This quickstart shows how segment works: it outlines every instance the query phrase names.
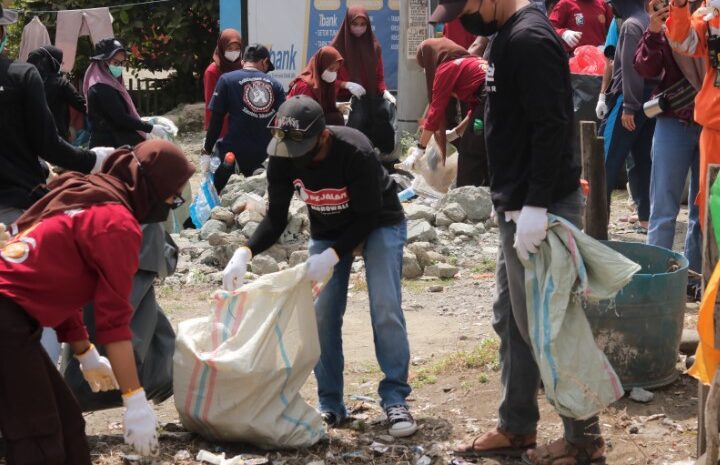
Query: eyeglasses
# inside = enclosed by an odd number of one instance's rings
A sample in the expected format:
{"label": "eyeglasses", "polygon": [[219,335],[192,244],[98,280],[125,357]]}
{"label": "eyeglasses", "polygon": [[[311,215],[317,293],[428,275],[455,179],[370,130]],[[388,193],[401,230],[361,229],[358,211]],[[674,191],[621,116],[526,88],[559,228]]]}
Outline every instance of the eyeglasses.
{"label": "eyeglasses", "polygon": [[[137,164],[139,173],[146,178],[147,184],[150,190],[155,197],[159,199],[159,197],[152,184],[149,177],[146,173],[144,169],[143,165],[137,157],[134,151],[130,151],[131,155]],[[186,200],[179,194],[175,194],[169,207],[174,210],[180,207],[186,203]]]}
{"label": "eyeglasses", "polygon": [[115,60],[110,60],[109,63],[111,65],[124,67],[127,65],[128,61],[126,60],[119,61]]}
{"label": "eyeglasses", "polygon": [[271,131],[272,135],[276,138],[283,141],[286,137],[295,142],[301,142],[306,139],[305,135],[323,115],[319,114],[305,129],[288,128],[284,128],[272,125],[272,121],[268,127]]}

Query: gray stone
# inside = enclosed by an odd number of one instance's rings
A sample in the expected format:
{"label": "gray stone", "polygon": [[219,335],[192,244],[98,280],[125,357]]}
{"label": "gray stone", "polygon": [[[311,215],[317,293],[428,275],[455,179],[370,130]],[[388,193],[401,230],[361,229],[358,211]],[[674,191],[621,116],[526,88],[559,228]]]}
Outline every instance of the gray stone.
{"label": "gray stone", "polygon": [[207,264],[215,266],[219,268],[224,269],[227,265],[230,260],[237,249],[237,246],[233,245],[222,245],[224,246],[213,247],[213,259],[212,263],[205,263]]}
{"label": "gray stone", "polygon": [[238,184],[240,190],[245,193],[253,193],[258,195],[262,197],[265,195],[267,188],[267,176],[265,172],[259,175],[246,178]]}
{"label": "gray stone", "polygon": [[290,253],[289,262],[290,267],[294,267],[302,263],[306,262],[309,256],[309,252],[306,250],[301,250]]}
{"label": "gray stone", "polygon": [[197,261],[201,264],[208,266],[216,267],[217,263],[215,257],[214,250],[211,248],[203,251],[200,255]]}
{"label": "gray stone", "polygon": [[449,228],[450,233],[454,236],[464,236],[473,237],[477,234],[476,228],[472,225],[467,224],[463,223],[452,223]]}
{"label": "gray stone", "polygon": [[235,220],[235,216],[230,209],[222,207],[215,207],[211,213],[211,219],[220,221],[224,223],[229,227],[232,226]]}
{"label": "gray stone", "polygon": [[415,221],[410,221],[408,225],[408,229],[407,242],[410,243],[419,241],[426,242],[431,242],[437,240],[437,232],[428,221],[422,220],[417,220]]}
{"label": "gray stone", "polygon": [[403,278],[408,279],[416,279],[423,275],[423,271],[417,258],[411,251],[405,250],[403,257],[403,265],[402,274]]}
{"label": "gray stone", "polygon": [[428,292],[433,293],[440,293],[444,291],[444,287],[440,285],[433,285],[428,288]]}
{"label": "gray stone", "polygon": [[240,228],[244,228],[247,224],[251,222],[260,223],[264,218],[264,216],[258,212],[250,210],[245,210],[235,218],[235,221]]}
{"label": "gray stone", "polygon": [[283,261],[279,263],[278,264],[279,270],[282,271],[287,270],[289,267],[289,265],[287,261]]}
{"label": "gray stone", "polygon": [[647,403],[651,402],[654,398],[654,394],[651,392],[641,388],[636,387],[631,390],[630,396],[629,394],[630,399],[636,402],[643,403]]}
{"label": "gray stone", "polygon": [[470,220],[474,222],[484,221],[490,217],[492,207],[492,203],[489,189],[485,187],[464,186],[459,188],[452,190],[441,200],[438,206],[441,211],[447,206],[453,203],[457,203],[465,212]]}
{"label": "gray stone", "polygon": [[431,245],[428,243],[418,242],[407,245],[408,250],[415,255],[421,268],[423,269],[427,266],[433,264],[428,255],[428,251],[431,247],[424,247],[423,244]]}
{"label": "gray stone", "polygon": [[207,240],[209,245],[213,247],[220,246],[228,245],[230,242],[229,237],[230,239],[230,234],[224,233],[219,232],[217,233],[213,233],[209,236]]}
{"label": "gray stone", "polygon": [[429,264],[441,263],[445,263],[447,262],[449,253],[445,254],[442,254],[434,251],[430,251],[426,253],[430,262]]}
{"label": "gray stone", "polygon": [[459,272],[459,268],[448,264],[442,263],[430,266],[425,269],[426,276],[437,277],[437,278],[446,279],[454,278]]}
{"label": "gray stone", "polygon": [[463,222],[467,219],[467,215],[465,211],[460,204],[456,203],[451,203],[443,208],[442,213],[448,218],[454,222],[459,223]]}
{"label": "gray stone", "polygon": [[287,250],[283,247],[279,245],[275,244],[269,249],[262,253],[271,257],[277,262],[282,262],[288,260],[288,255]]}
{"label": "gray stone", "polygon": [[431,208],[421,204],[411,203],[403,204],[405,211],[408,220],[425,220],[429,222],[434,221],[435,215],[435,211]]}
{"label": "gray stone", "polygon": [[435,216],[435,225],[438,227],[447,227],[453,223],[453,220],[448,217],[445,213],[441,211]]}
{"label": "gray stone", "polygon": [[260,224],[256,222],[249,222],[243,227],[242,232],[245,237],[251,238],[254,233]]}
{"label": "gray stone", "polygon": [[211,219],[206,222],[203,226],[200,232],[200,237],[202,240],[206,240],[214,233],[227,233],[227,226],[223,222],[216,220]]}
{"label": "gray stone", "polygon": [[483,223],[479,223],[475,225],[476,235],[482,235],[486,233],[488,231]]}
{"label": "gray stone", "polygon": [[696,353],[697,347],[699,343],[699,335],[697,329],[683,329],[682,334],[680,346],[680,352],[687,355],[693,355]]}
{"label": "gray stone", "polygon": [[251,265],[251,269],[253,273],[259,275],[263,275],[273,273],[279,271],[279,267],[277,262],[271,257],[263,255],[259,255],[252,260]]}
{"label": "gray stone", "polygon": [[192,241],[196,241],[199,240],[200,236],[200,231],[196,229],[184,229],[184,230],[180,232],[180,237],[183,238],[188,239]]}

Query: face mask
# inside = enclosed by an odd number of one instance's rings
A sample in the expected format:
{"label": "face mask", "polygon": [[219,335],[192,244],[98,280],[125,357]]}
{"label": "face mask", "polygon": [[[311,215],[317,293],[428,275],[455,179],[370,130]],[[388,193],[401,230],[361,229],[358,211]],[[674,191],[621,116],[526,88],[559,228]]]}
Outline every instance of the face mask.
{"label": "face mask", "polygon": [[108,65],[110,71],[112,75],[116,78],[118,78],[122,76],[123,72],[123,67],[121,66],[112,65]]}
{"label": "face mask", "polygon": [[140,222],[142,224],[158,223],[165,222],[169,215],[172,206],[164,202],[159,202],[161,203],[155,205],[151,209]]}
{"label": "face mask", "polygon": [[322,80],[328,83],[333,83],[336,81],[338,73],[327,70],[325,70],[322,74],[321,79],[322,77]]}
{"label": "face mask", "polygon": [[225,58],[231,62],[235,62],[236,61],[240,58],[241,52],[239,51],[226,51],[224,54]]}
{"label": "face mask", "polygon": [[460,21],[465,30],[473,34],[486,37],[493,35],[498,31],[498,24],[496,19],[490,22],[485,22],[480,13],[477,12],[472,14],[461,16]]}
{"label": "face mask", "polygon": [[367,26],[351,26],[351,31],[354,36],[359,37],[363,35],[364,35],[367,30]]}
{"label": "face mask", "polygon": [[0,42],[0,52],[1,54],[4,49],[8,40],[8,36],[6,35],[5,34],[3,38]]}

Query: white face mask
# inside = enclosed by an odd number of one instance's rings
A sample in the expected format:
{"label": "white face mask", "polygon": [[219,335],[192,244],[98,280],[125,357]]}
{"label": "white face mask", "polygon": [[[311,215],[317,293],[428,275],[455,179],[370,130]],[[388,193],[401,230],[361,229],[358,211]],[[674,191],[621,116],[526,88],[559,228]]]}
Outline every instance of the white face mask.
{"label": "white face mask", "polygon": [[235,62],[236,61],[240,58],[242,52],[238,51],[226,51],[224,54],[225,58],[231,62]]}
{"label": "white face mask", "polygon": [[367,30],[367,26],[351,26],[351,30],[352,34],[358,37],[362,36]]}
{"label": "white face mask", "polygon": [[328,83],[333,83],[336,81],[338,73],[329,70],[325,70],[322,74],[321,76],[322,80]]}

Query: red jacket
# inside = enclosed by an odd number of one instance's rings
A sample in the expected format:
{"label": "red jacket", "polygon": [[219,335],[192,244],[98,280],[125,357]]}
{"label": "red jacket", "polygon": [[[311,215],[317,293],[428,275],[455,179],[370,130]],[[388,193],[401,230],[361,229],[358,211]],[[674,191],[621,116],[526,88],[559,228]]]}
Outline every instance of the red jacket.
{"label": "red jacket", "polygon": [[423,127],[428,131],[438,131],[445,116],[445,112],[451,98],[455,94],[459,100],[470,104],[469,114],[472,114],[479,102],[478,93],[485,83],[486,71],[487,64],[482,58],[474,56],[469,56],[444,63],[437,68],[433,84],[432,99]]}
{"label": "red jacket", "polygon": [[462,25],[459,18],[445,24],[443,30],[443,36],[453,41],[464,48],[468,49],[473,44],[477,37],[474,35],[466,31]]}
{"label": "red jacket", "polygon": [[[207,130],[209,126],[212,113],[209,108],[209,105],[214,93],[217,82],[222,74],[220,68],[213,62],[206,68],[203,81],[204,85],[205,118],[204,125],[205,130]],[[228,116],[226,115],[222,131],[221,130],[220,138],[224,137],[227,133],[228,129]]]}
{"label": "red jacket", "polygon": [[129,300],[134,275],[137,271],[142,234],[138,222],[125,207],[116,204],[94,206],[85,210],[71,211],[45,219],[14,237],[0,252],[0,294],[14,301],[42,326],[56,328],[60,342],[73,342],[87,339],[88,335],[82,319],[82,307],[93,301],[95,306],[96,338],[98,343],[103,344],[132,339],[132,334],[129,325],[133,311]]}
{"label": "red jacket", "polygon": [[[597,46],[604,45],[608,30],[613,18],[612,9],[602,0],[559,0],[548,17],[560,37],[567,29],[583,33],[578,46],[590,45]],[[563,44],[568,52],[575,50],[568,46],[563,39]]]}
{"label": "red jacket", "polygon": [[[336,82],[337,96],[337,101],[346,101],[351,99],[352,95],[347,89],[341,87],[343,83],[349,80],[349,72],[344,63],[339,69]],[[378,53],[377,60],[376,74],[377,86],[376,93],[381,96],[387,88],[384,78],[384,67],[382,57],[382,53]],[[367,89],[367,83],[361,82],[357,82],[361,85]]]}

